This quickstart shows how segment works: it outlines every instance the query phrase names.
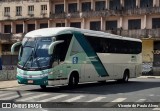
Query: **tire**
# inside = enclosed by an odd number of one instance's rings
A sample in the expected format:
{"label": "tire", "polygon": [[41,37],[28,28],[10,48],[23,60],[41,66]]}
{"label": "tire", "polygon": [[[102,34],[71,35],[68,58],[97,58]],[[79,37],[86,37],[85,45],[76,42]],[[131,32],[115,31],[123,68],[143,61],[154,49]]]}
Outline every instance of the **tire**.
{"label": "tire", "polygon": [[46,85],[40,85],[41,89],[46,89]]}
{"label": "tire", "polygon": [[129,79],[129,71],[125,71],[123,77],[122,82],[127,83]]}
{"label": "tire", "polygon": [[69,83],[68,84],[69,88],[73,88],[77,87],[79,79],[78,76],[77,76],[74,74],[72,74],[69,79]]}

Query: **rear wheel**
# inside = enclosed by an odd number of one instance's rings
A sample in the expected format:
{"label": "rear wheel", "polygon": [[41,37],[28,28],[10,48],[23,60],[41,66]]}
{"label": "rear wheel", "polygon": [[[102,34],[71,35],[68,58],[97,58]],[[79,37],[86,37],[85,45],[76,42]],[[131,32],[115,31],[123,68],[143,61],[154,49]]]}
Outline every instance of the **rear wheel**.
{"label": "rear wheel", "polygon": [[122,82],[126,82],[124,83],[128,82],[129,78],[129,71],[125,71],[123,77]]}
{"label": "rear wheel", "polygon": [[39,86],[43,89],[46,89],[46,85],[41,85]]}
{"label": "rear wheel", "polygon": [[127,83],[129,79],[129,72],[130,71],[126,70],[123,75],[123,78],[122,79],[118,79],[117,82],[123,83]]}
{"label": "rear wheel", "polygon": [[74,74],[72,74],[69,79],[68,87],[69,86],[71,88],[73,88],[77,87],[79,80],[78,76]]}

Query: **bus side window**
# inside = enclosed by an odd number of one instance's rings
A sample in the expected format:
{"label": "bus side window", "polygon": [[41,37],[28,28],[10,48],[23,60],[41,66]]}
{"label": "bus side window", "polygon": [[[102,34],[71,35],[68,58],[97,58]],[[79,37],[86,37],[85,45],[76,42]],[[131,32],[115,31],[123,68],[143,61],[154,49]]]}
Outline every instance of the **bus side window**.
{"label": "bus side window", "polygon": [[60,62],[63,62],[65,59],[69,46],[73,35],[71,34],[64,34],[62,35],[57,36],[57,38],[55,39],[60,40],[64,40],[64,42],[60,44],[59,44],[58,48],[59,46],[58,51],[59,49],[59,56],[58,54]]}

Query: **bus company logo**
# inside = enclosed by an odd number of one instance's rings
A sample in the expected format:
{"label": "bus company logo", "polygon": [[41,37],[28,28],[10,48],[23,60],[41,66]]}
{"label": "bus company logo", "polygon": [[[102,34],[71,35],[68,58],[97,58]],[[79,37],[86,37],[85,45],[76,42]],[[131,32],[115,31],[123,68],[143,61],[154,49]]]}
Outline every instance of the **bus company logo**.
{"label": "bus company logo", "polygon": [[2,103],[2,108],[11,108],[11,103]]}

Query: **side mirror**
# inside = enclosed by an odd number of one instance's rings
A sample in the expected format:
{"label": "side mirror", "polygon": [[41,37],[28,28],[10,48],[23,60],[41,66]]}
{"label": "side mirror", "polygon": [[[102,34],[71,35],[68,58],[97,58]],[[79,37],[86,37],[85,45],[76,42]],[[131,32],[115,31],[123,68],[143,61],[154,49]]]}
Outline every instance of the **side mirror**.
{"label": "side mirror", "polygon": [[11,54],[14,54],[15,52],[15,47],[16,47],[22,44],[21,42],[18,42],[14,43],[11,47]]}
{"label": "side mirror", "polygon": [[49,46],[48,53],[49,55],[53,54],[54,46],[56,46],[56,45],[64,42],[64,40],[59,40],[61,41],[56,41],[50,44],[52,45]]}

